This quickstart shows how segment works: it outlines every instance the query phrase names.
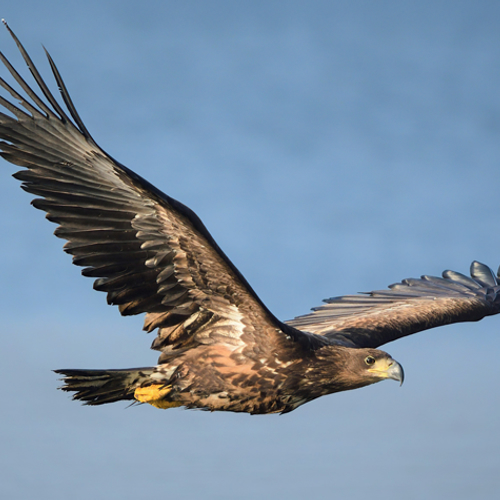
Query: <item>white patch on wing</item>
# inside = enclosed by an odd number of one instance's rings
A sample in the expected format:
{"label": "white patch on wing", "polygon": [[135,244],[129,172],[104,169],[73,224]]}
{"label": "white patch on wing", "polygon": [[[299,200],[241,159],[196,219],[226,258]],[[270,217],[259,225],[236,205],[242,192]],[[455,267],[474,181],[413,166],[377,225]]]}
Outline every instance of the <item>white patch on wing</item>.
{"label": "white patch on wing", "polygon": [[245,345],[241,338],[245,328],[243,321],[244,316],[235,305],[227,305],[224,310],[224,316],[219,318],[212,324],[207,326],[196,332],[195,337],[196,341],[202,344],[209,345],[217,343],[226,345],[232,351]]}
{"label": "white patch on wing", "polygon": [[153,372],[150,377],[153,381],[164,382],[169,381],[178,367],[177,365],[160,365],[157,369],[157,371]]}

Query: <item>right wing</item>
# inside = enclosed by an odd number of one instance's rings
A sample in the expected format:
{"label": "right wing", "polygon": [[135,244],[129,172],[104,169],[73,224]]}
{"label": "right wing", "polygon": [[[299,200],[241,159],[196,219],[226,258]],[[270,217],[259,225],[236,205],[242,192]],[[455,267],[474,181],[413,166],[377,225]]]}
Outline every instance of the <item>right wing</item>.
{"label": "right wing", "polygon": [[428,329],[457,322],[475,321],[500,312],[500,283],[498,277],[486,265],[474,261],[471,266],[471,277],[452,271],[443,271],[443,277],[423,276],[419,279],[406,279],[399,283],[391,285],[388,290],[380,290],[357,295],[350,295],[326,299],[326,304],[313,309],[312,313],[287,321],[287,324],[308,332],[325,336],[333,343],[354,347],[377,348],[382,345],[402,337]]}

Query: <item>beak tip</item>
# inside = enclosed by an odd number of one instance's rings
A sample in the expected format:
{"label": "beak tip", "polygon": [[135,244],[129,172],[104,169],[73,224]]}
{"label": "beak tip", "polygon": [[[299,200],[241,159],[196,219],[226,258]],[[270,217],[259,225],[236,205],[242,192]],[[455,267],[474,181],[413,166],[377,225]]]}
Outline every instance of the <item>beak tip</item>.
{"label": "beak tip", "polygon": [[394,362],[390,369],[390,378],[400,382],[400,387],[403,385],[405,376],[404,371],[401,365],[395,361]]}

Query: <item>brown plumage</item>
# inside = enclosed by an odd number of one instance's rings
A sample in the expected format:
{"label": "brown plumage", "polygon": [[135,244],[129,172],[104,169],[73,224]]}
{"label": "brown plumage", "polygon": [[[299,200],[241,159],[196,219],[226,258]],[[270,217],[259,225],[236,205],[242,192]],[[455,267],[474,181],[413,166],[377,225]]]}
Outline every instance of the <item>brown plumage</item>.
{"label": "brown plumage", "polygon": [[473,321],[500,311],[499,282],[489,268],[474,261],[470,278],[447,270],[441,278],[425,276],[390,286],[389,290],[331,299],[311,313],[283,324],[270,312],[214,240],[198,217],[188,208],[162,192],[106,154],[93,140],[77,113],[59,73],[48,53],[48,59],[70,117],[55,100],[21,44],[9,29],[47,104],[27,85],[1,53],[0,58],[21,89],[31,99],[32,105],[1,78],[0,84],[13,100],[0,97],[5,113],[0,113],[0,153],[7,161],[26,168],[14,175],[27,191],[37,196],[32,205],[46,212],[49,220],[58,224],[55,235],[66,240],[65,251],[73,255],[73,263],[84,267],[82,274],[95,279],[94,288],[107,294],[108,304],[117,305],[122,315],[145,314],[145,331],[158,330],[152,348],[161,353],[156,367],[121,370],[56,370],[65,376],[64,390],[76,392],[73,397],[93,406],[121,400],[145,402],[164,409],[173,406],[258,413],[288,412],[306,402],[326,394],[365,386],[389,378],[403,382],[403,368],[378,346],[422,330],[459,321]]}

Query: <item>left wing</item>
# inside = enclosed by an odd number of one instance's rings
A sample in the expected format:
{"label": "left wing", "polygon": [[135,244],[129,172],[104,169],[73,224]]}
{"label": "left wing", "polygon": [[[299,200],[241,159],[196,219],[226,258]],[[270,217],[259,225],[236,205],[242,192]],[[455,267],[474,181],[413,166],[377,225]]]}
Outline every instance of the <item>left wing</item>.
{"label": "left wing", "polygon": [[303,333],[278,321],[262,302],[239,271],[222,251],[201,221],[192,210],[160,191],[136,174],[113,159],[96,144],[78,115],[55,64],[47,53],[53,73],[70,116],[57,102],[18,39],[9,30],[47,103],[35,93],[0,52],[0,59],[29,100],[0,77],[0,85],[20,106],[1,96],[0,127],[0,156],[12,163],[27,168],[14,175],[22,182],[23,189],[39,197],[32,202],[35,207],[45,211],[49,220],[58,224],[55,235],[66,240],[65,251],[73,256],[73,263],[84,267],[82,274],[95,279],[94,289],[107,293],[108,303],[117,305],[122,315],[146,314],[144,328],[148,331],[158,330],[158,335],[152,347],[168,357],[173,350],[188,349],[198,344],[217,343],[231,346],[244,345],[256,353],[287,336],[307,349],[315,348],[329,342],[323,337]]}
{"label": "left wing", "polygon": [[477,321],[488,315],[500,313],[500,268],[497,276],[485,265],[476,261],[471,264],[471,277],[452,271],[443,271],[443,277],[423,276],[419,279],[406,279],[399,283],[390,285],[388,290],[380,290],[358,295],[350,295],[325,299],[326,304],[313,309],[312,313],[292,319],[286,323],[301,330],[326,336],[331,342],[352,347],[362,347],[375,348],[402,337],[428,329],[456,322]]}

